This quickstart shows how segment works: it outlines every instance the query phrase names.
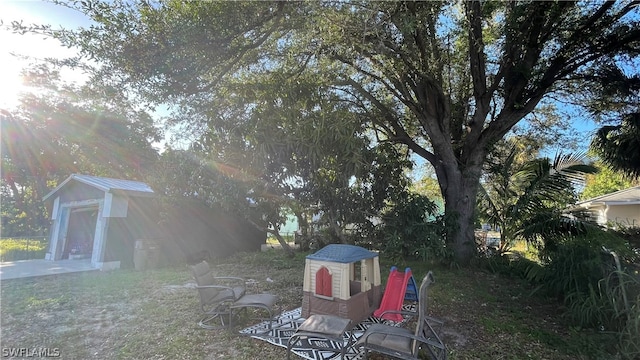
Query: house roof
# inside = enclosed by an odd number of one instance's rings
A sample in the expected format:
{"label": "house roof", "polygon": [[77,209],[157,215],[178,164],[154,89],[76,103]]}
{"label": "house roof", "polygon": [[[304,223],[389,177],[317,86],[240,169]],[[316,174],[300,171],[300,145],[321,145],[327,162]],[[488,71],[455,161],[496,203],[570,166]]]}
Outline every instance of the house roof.
{"label": "house roof", "polygon": [[316,252],[307,256],[307,259],[327,261],[342,263],[351,263],[365,259],[374,258],[378,256],[378,253],[370,251],[358,246],[342,244],[330,244]]}
{"label": "house roof", "polygon": [[70,182],[73,181],[77,181],[93,187],[105,192],[109,192],[113,193],[120,192],[130,196],[150,196],[154,194],[154,192],[148,184],[137,181],[110,178],[93,176],[80,174],[72,174],[49,193],[43,197],[43,201],[51,197]]}
{"label": "house roof", "polygon": [[588,207],[598,205],[631,205],[640,204],[640,186],[636,186],[596,197],[577,203],[575,207]]}

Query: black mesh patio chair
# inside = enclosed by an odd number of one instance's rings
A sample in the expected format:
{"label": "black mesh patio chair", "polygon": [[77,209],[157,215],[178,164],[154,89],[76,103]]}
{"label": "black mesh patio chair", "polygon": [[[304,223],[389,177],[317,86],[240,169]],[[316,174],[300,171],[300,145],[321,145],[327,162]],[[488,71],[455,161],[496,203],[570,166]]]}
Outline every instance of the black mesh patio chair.
{"label": "black mesh patio chair", "polygon": [[[428,272],[421,284],[419,292],[418,305],[418,316],[415,331],[409,329],[404,327],[388,325],[381,323],[370,326],[354,346],[357,348],[361,347],[364,351],[364,359],[366,360],[369,351],[371,351],[400,359],[418,359],[422,350],[428,354],[432,359],[441,360],[445,360],[447,355],[446,348],[433,326],[442,327],[442,321],[427,316],[427,298],[429,285],[435,281],[432,272]],[[411,313],[405,314],[405,312],[398,311],[404,315],[411,315]]]}
{"label": "black mesh patio chair", "polygon": [[239,312],[248,308],[256,308],[261,309],[267,312],[270,323],[274,316],[273,308],[277,300],[276,296],[269,294],[246,294],[246,283],[244,279],[240,277],[220,277],[214,276],[209,264],[205,261],[199,263],[191,266],[192,272],[197,284],[196,287],[200,297],[200,303],[202,310],[205,314],[198,323],[199,326],[206,329],[211,329],[232,328],[234,316],[238,314]]}

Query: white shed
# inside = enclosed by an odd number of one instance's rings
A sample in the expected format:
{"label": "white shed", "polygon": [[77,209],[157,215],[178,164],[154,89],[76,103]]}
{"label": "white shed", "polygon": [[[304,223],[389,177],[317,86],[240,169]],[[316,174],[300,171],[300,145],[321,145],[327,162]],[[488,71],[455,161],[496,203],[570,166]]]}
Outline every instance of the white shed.
{"label": "white shed", "polygon": [[[50,210],[52,222],[49,249],[44,259],[50,260],[73,259],[89,259],[94,267],[101,269],[119,268],[123,253],[132,256],[134,238],[145,238],[154,223],[146,224],[148,217],[144,212],[150,207],[144,202],[154,196],[153,190],[146,184],[142,182],[77,174],[72,174],[44,197],[43,201],[51,201]],[[129,236],[133,239],[124,239]]]}

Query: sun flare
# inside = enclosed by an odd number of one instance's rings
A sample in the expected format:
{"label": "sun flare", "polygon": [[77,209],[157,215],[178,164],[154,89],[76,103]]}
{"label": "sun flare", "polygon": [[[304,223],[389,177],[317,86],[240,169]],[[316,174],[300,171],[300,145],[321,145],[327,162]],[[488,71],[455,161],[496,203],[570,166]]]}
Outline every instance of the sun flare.
{"label": "sun flare", "polygon": [[[25,85],[21,75],[22,71],[31,66],[36,62],[45,58],[60,58],[72,56],[74,51],[61,46],[57,40],[33,34],[16,34],[11,31],[11,22],[16,21],[26,24],[41,24],[55,22],[60,20],[44,18],[42,14],[58,14],[52,4],[24,1],[0,0],[0,55],[0,108],[11,109],[18,105],[18,101],[21,93],[35,91],[30,87]],[[76,81],[78,76],[73,74],[65,80]],[[47,8],[40,8],[43,6],[50,6]]]}
{"label": "sun flare", "polygon": [[10,27],[11,22],[21,19],[23,14],[13,6],[14,4],[10,1],[0,1],[0,19],[2,22],[0,29],[0,43],[3,47],[0,51],[0,108],[10,108],[15,107],[18,103],[19,94],[25,90],[21,75],[21,71],[24,66],[22,60],[15,54],[22,54],[30,48],[30,41],[25,41],[25,37],[11,32]]}
{"label": "sun flare", "polygon": [[3,55],[0,59],[0,108],[12,108],[17,105],[20,93],[26,90],[26,87],[23,83],[20,73],[20,68],[14,64],[11,64],[11,59],[6,59]]}

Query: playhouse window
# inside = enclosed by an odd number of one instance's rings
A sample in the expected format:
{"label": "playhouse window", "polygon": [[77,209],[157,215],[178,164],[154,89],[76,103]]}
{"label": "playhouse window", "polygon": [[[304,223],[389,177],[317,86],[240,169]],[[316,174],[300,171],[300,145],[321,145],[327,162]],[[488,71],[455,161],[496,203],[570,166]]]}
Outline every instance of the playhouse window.
{"label": "playhouse window", "polygon": [[350,271],[351,269],[349,286],[350,296],[353,296],[361,292],[361,286],[362,288],[361,279],[361,266],[360,262],[350,263]]}
{"label": "playhouse window", "polygon": [[332,297],[332,276],[327,268],[323,266],[316,273],[316,292],[315,290],[316,295],[324,296],[328,297]]}
{"label": "playhouse window", "polygon": [[361,272],[361,264],[360,262],[356,262],[352,264],[352,267],[353,271],[351,280],[360,281],[362,273]]}

